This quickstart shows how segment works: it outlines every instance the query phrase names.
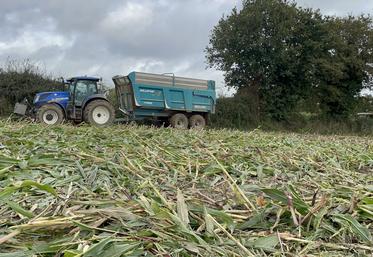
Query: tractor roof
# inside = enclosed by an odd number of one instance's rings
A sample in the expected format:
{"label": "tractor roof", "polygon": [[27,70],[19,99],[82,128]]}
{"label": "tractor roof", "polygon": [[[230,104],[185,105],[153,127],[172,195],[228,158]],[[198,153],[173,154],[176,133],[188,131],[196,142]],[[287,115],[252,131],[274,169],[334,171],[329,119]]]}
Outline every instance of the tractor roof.
{"label": "tractor roof", "polygon": [[98,81],[101,79],[96,77],[80,76],[75,76],[77,77],[72,77],[68,79],[67,80],[67,81],[82,80]]}

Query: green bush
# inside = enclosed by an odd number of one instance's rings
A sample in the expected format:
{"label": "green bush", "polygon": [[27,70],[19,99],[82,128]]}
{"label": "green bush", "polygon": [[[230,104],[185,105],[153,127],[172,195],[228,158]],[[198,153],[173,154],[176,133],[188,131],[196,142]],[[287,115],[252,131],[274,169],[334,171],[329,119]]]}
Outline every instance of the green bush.
{"label": "green bush", "polygon": [[347,118],[339,120],[330,119],[317,112],[310,112],[307,106],[303,106],[295,112],[289,114],[287,119],[283,121],[276,121],[265,116],[260,116],[258,110],[260,108],[255,102],[255,97],[246,95],[241,92],[233,97],[225,97],[217,99],[216,113],[211,116],[210,126],[214,128],[227,128],[243,130],[248,130],[258,128],[268,131],[278,131],[302,133],[333,134],[348,134],[373,135],[373,117],[366,116],[360,117],[356,115],[357,113],[372,110],[371,102],[369,97],[363,97],[359,99],[360,107],[356,109],[356,113]]}
{"label": "green bush", "polygon": [[230,128],[247,129],[254,128],[258,126],[258,122],[255,116],[251,114],[250,110],[251,108],[249,101],[245,101],[244,99],[240,99],[238,102],[236,98],[221,98],[217,100],[216,113],[211,116],[211,126],[218,128]]}
{"label": "green bush", "polygon": [[0,92],[2,92],[0,99],[0,116],[5,116],[11,114],[15,103],[21,101],[25,98],[32,100],[35,94],[39,92],[48,91],[61,90],[63,89],[63,85],[54,79],[44,71],[36,64],[32,63],[28,60],[23,61],[9,60],[0,69]]}

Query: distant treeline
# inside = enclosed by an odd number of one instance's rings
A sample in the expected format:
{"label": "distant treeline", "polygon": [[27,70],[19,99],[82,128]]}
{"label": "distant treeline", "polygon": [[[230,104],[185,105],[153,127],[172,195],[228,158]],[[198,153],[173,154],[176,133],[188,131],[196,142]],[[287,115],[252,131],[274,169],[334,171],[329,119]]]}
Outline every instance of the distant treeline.
{"label": "distant treeline", "polygon": [[237,95],[233,97],[221,97],[217,99],[216,113],[211,115],[210,126],[214,128],[224,128],[244,130],[250,130],[258,128],[269,131],[283,131],[301,133],[334,134],[339,134],[343,135],[348,134],[369,135],[373,135],[373,116],[358,116],[357,113],[368,112],[373,112],[373,96],[361,96],[357,98],[358,103],[355,107],[353,112],[347,117],[339,119],[332,119],[321,114],[321,112],[309,112],[313,105],[306,105],[309,103],[302,103],[298,105],[297,110],[287,116],[287,120],[278,121],[264,116],[260,117],[260,112],[257,105],[255,105],[255,101],[251,101],[251,98],[243,95]]}

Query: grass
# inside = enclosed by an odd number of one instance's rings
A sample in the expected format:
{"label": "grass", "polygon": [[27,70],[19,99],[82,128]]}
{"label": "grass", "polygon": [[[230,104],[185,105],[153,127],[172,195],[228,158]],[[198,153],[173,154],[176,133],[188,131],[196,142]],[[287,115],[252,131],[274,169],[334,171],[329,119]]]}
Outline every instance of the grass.
{"label": "grass", "polygon": [[106,257],[121,256],[371,256],[373,252],[372,238],[373,226],[373,139],[368,137],[322,136],[263,132],[259,131],[243,132],[228,130],[186,131],[140,126],[115,126],[106,128],[62,126],[50,127],[27,123],[8,122],[2,119],[0,128],[0,257],[49,256],[102,256]]}

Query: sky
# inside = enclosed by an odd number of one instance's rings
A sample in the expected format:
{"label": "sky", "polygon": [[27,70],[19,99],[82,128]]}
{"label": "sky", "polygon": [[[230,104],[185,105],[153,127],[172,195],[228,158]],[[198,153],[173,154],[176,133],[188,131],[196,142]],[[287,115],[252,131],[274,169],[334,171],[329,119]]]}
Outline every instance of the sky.
{"label": "sky", "polygon": [[[101,76],[106,84],[112,85],[111,78],[115,75],[125,75],[132,71],[163,73],[171,72],[178,76],[184,76],[216,80],[219,94],[231,94],[224,86],[223,74],[217,70],[207,68],[204,50],[208,44],[211,31],[223,14],[229,14],[233,7],[240,6],[241,0],[68,0],[61,1],[53,0],[0,0],[0,63],[5,63],[7,59],[30,59],[46,71],[56,77],[69,77],[78,75]],[[373,14],[373,0],[297,0],[299,5],[321,10],[325,15],[342,15],[368,13]]]}

